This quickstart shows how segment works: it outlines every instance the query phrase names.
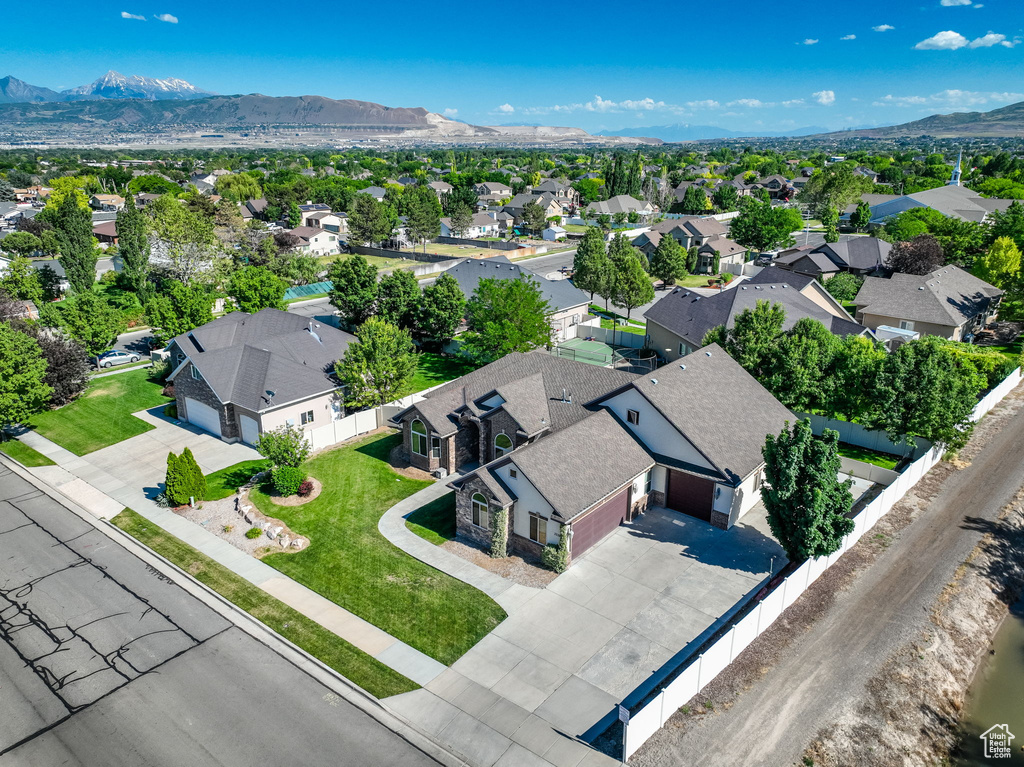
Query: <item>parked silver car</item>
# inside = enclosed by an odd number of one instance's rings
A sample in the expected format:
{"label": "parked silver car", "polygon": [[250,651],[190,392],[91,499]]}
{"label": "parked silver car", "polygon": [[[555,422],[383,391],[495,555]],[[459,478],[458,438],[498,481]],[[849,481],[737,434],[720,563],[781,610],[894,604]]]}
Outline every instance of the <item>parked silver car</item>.
{"label": "parked silver car", "polygon": [[98,367],[103,368],[107,368],[116,365],[139,362],[141,357],[135,353],[122,350],[113,350],[100,355],[98,359]]}

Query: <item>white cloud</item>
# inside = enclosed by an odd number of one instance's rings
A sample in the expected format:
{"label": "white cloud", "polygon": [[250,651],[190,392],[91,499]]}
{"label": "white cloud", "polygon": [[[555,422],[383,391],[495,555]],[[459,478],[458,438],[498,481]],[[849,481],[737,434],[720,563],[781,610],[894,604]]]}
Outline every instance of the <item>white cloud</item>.
{"label": "white cloud", "polygon": [[801,44],[804,45],[809,46],[817,44],[820,41],[817,39],[806,38]]}
{"label": "white cloud", "polygon": [[760,108],[769,105],[757,99],[743,98],[745,99],[739,99],[728,103],[727,106],[732,107],[738,106],[750,108]]}
{"label": "white cloud", "polygon": [[818,103],[822,105],[830,105],[834,104],[836,99],[834,91],[830,90],[821,90],[823,91],[816,92],[812,94]]}
{"label": "white cloud", "polygon": [[453,117],[458,114],[458,108],[445,108],[443,112],[444,116]]}
{"label": "white cloud", "polygon": [[716,100],[708,99],[706,100],[694,101],[686,102],[686,107],[693,109],[716,109],[720,107],[720,103]]}
{"label": "white cloud", "polygon": [[515,111],[514,107],[508,103],[505,103],[497,107],[497,111],[503,113],[511,113]]}
{"label": "white cloud", "polygon": [[168,13],[162,13],[164,14],[159,14],[153,17],[160,21],[169,23],[173,24],[177,24],[179,20],[176,16]]}
{"label": "white cloud", "polygon": [[849,34],[840,38],[840,40],[846,41],[855,40],[857,35],[853,34]]}
{"label": "white cloud", "polygon": [[782,106],[787,107],[800,106],[805,104],[804,99],[794,99],[790,100],[782,101]]}
{"label": "white cloud", "polygon": [[940,5],[945,7],[964,6],[968,6],[972,5],[973,0],[940,0]]}
{"label": "white cloud", "polygon": [[968,39],[955,31],[947,30],[938,33],[931,37],[921,41],[913,47],[918,50],[956,50],[967,46],[969,43]]}
{"label": "white cloud", "polygon": [[996,45],[1011,48],[1015,46],[1016,41],[1007,40],[1005,35],[994,33],[990,31],[985,35],[974,40],[969,45],[970,48],[992,47]]}
{"label": "white cloud", "polygon": [[1024,93],[1004,92],[983,92],[954,89],[949,89],[927,96],[899,96],[887,95],[873,102],[873,106],[886,106],[942,108],[956,110],[970,109],[990,104],[1008,104],[1024,100]]}
{"label": "white cloud", "polygon": [[126,11],[121,11],[121,18],[125,19],[129,19],[145,21],[146,17],[142,15],[133,14]]}
{"label": "white cloud", "polygon": [[873,31],[878,32],[884,32],[892,30],[896,28],[892,25],[886,24],[876,26],[872,27]]}

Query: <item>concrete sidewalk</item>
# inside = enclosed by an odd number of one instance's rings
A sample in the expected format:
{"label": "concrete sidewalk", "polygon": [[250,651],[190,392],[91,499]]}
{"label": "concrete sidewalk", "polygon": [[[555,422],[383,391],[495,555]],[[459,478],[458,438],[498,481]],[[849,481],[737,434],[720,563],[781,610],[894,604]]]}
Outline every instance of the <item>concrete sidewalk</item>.
{"label": "concrete sidewalk", "polygon": [[193,523],[156,504],[152,499],[162,488],[168,451],[180,452],[189,446],[204,473],[216,471],[243,461],[259,459],[259,453],[242,443],[230,444],[187,424],[178,424],[158,414],[159,409],[133,414],[155,429],[80,457],[33,431],[26,431],[17,438],[58,464],[28,470],[97,517],[109,519],[127,507],[296,610],[300,612],[394,670],[424,686],[447,669],[442,664],[235,547],[199,525]]}

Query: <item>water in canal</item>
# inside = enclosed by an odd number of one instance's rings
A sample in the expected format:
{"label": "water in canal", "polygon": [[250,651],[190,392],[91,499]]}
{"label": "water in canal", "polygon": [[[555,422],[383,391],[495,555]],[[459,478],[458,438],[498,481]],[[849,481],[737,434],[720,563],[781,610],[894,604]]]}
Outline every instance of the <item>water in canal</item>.
{"label": "water in canal", "polygon": [[[960,751],[953,760],[954,767],[991,767],[999,765],[1024,765],[1024,655],[1024,600],[1014,605],[996,635],[991,648],[995,652],[985,658],[968,693],[963,721]],[[1015,737],[1009,741],[1009,756],[985,755],[986,740],[980,736],[987,732],[992,733],[988,739],[989,749],[997,749],[1005,743],[1009,733]]]}

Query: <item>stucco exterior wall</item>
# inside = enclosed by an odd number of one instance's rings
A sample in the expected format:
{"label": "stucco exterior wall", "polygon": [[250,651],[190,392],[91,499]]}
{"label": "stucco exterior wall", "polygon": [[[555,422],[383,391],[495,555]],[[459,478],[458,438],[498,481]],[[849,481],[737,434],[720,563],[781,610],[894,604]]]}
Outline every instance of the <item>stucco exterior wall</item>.
{"label": "stucco exterior wall", "polygon": [[[304,430],[309,430],[329,423],[333,420],[332,403],[336,401],[337,396],[335,392],[331,392],[298,403],[288,404],[281,407],[263,412],[258,420],[261,424],[263,431],[271,431],[282,426],[290,424]],[[315,413],[313,423],[302,424],[300,414],[311,410]]]}
{"label": "stucco exterior wall", "polygon": [[[525,538],[529,538],[529,513],[536,513],[548,519],[547,528],[548,541],[556,540],[558,524],[551,519],[553,510],[550,505],[536,489],[523,472],[510,463],[496,469],[495,472],[508,487],[513,491],[517,498],[509,517],[509,530]],[[509,473],[510,469],[517,470],[518,477],[512,479]]]}
{"label": "stucco exterior wall", "polygon": [[[607,400],[603,404],[615,413],[625,424],[647,447],[653,451],[702,468],[713,469],[708,460],[687,440],[642,396],[636,390],[631,388]],[[639,412],[639,423],[635,425],[628,423],[627,412],[631,409]]]}
{"label": "stucco exterior wall", "polygon": [[679,349],[680,342],[684,344],[688,354],[693,352],[691,344],[663,326],[651,320],[647,320],[647,333],[649,340],[649,346],[668,362],[674,361],[680,358]]}
{"label": "stucco exterior wall", "polygon": [[[923,335],[931,335],[959,341],[961,336],[961,327],[934,324],[914,321],[913,331],[917,332]],[[880,325],[887,325],[899,329],[901,318],[858,312],[858,321],[873,331]]]}

